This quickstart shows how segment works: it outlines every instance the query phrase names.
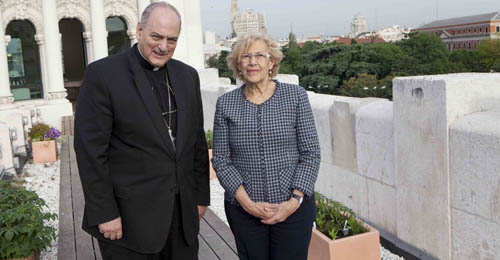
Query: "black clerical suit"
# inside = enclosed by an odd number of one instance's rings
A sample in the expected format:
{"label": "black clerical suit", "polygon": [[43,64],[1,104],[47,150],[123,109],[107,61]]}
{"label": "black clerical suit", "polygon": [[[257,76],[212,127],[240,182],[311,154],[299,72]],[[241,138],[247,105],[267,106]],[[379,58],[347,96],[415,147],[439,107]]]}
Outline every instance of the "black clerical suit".
{"label": "black clerical suit", "polygon": [[[98,239],[142,253],[157,253],[162,249],[166,242],[170,227],[174,200],[178,200],[181,209],[183,237],[188,245],[197,242],[197,235],[199,230],[198,205],[208,205],[210,200],[207,146],[203,128],[203,114],[199,78],[196,70],[182,62],[172,59],[167,62],[166,67],[175,98],[177,120],[175,149],[161,115],[161,107],[152,85],[145,72],[135,45],[129,51],[94,62],[88,66],[79,95],[75,118],[75,138],[74,145],[85,198],[85,208],[82,229]],[[98,225],[112,220],[121,216],[123,237],[113,241],[105,239],[99,232]]]}

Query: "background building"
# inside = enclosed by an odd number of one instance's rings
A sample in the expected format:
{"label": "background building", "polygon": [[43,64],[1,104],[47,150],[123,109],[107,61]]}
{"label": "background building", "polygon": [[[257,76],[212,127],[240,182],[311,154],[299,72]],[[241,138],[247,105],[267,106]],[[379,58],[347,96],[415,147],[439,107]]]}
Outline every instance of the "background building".
{"label": "background building", "polygon": [[380,38],[384,39],[384,41],[389,42],[393,42],[401,40],[407,38],[407,35],[410,33],[411,29],[407,28],[402,28],[398,25],[394,25],[391,27],[379,29],[376,33]]}
{"label": "background building", "polygon": [[[80,1],[68,0],[2,0],[0,4],[0,68],[0,170],[10,171],[15,168],[15,158],[26,154],[26,133],[34,122],[41,121],[60,129],[61,125],[61,117],[72,115],[85,69],[93,61],[127,50],[136,42],[136,27],[142,10],[153,1],[147,0],[84,0]],[[169,0],[180,12],[183,26],[174,58],[179,59],[198,69],[204,69],[200,7],[199,0]],[[2,134],[6,128],[11,138],[2,139]]]}
{"label": "background building", "polygon": [[478,15],[462,17],[434,21],[424,25],[414,30],[417,32],[427,32],[432,33],[440,37],[446,45],[449,50],[458,49],[474,49],[484,40],[494,38],[500,38],[500,12],[494,12],[492,13],[482,14]]}
{"label": "background building", "polygon": [[352,38],[356,38],[359,34],[367,32],[369,32],[367,23],[366,18],[360,15],[358,15],[354,17],[352,22],[351,23],[351,32],[349,33],[349,37]]}
{"label": "background building", "polygon": [[251,9],[246,10],[242,12],[240,11],[239,6],[237,0],[232,0],[231,4],[230,17],[232,31],[231,38],[239,36],[247,33],[256,32],[267,32],[265,17],[262,12],[256,12]]}

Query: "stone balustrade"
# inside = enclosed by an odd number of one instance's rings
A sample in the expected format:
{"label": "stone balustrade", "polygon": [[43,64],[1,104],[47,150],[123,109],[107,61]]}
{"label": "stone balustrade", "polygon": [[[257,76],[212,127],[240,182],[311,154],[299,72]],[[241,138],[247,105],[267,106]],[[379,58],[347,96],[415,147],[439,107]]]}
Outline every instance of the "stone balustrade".
{"label": "stone balustrade", "polygon": [[[370,222],[385,233],[431,256],[441,259],[491,259],[500,256],[500,174],[500,73],[476,74],[465,73],[445,75],[397,78],[393,82],[394,101],[372,98],[355,98],[308,93],[320,140],[322,161],[316,187],[317,191],[352,208],[360,217]],[[217,84],[202,85],[206,129],[212,129],[217,97],[236,87]]]}
{"label": "stone balustrade", "polygon": [[[313,112],[320,141],[322,159],[316,189],[327,197],[342,202],[351,208],[362,218],[368,221],[385,233],[439,259],[492,259],[500,255],[500,162],[500,73],[482,74],[457,74],[400,78],[394,80],[393,93],[394,101],[374,98],[356,98],[308,93]],[[34,122],[41,121],[60,128],[60,118],[68,114],[52,104],[19,104],[14,114],[11,110],[0,111],[0,166],[7,170],[14,168],[13,158],[26,142],[26,132]],[[215,71],[200,72],[206,129],[212,129],[217,97],[237,86],[221,84]],[[17,132],[17,140],[10,141],[10,132],[14,128]],[[296,81],[295,77],[281,76],[285,80]]]}

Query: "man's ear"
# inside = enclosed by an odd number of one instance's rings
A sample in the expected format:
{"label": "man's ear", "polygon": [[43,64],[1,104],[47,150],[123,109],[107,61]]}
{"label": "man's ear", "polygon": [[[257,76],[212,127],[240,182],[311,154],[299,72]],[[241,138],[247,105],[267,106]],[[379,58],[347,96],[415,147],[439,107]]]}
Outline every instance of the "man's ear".
{"label": "man's ear", "polygon": [[142,32],[142,28],[140,23],[138,23],[136,29],[136,37],[138,40],[141,36]]}

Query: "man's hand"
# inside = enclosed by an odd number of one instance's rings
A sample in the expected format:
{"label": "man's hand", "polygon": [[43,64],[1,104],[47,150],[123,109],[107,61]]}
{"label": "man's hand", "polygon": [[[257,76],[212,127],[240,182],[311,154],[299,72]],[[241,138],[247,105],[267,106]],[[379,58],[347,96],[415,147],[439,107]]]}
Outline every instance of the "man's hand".
{"label": "man's hand", "polygon": [[262,219],[261,222],[269,225],[279,223],[284,221],[299,208],[300,204],[299,203],[296,199],[292,198],[291,199],[282,203],[277,206],[277,208],[265,208],[266,211],[276,213],[270,218],[266,219]]}
{"label": "man's hand", "polygon": [[123,234],[122,233],[122,228],[121,217],[119,217],[115,219],[98,225],[99,231],[99,232],[103,234],[105,238],[112,240],[119,239],[121,239]]}
{"label": "man's hand", "polygon": [[204,215],[207,209],[207,206],[200,206],[199,204],[198,208],[199,218],[200,221],[201,219]]}

